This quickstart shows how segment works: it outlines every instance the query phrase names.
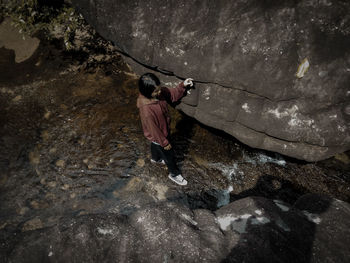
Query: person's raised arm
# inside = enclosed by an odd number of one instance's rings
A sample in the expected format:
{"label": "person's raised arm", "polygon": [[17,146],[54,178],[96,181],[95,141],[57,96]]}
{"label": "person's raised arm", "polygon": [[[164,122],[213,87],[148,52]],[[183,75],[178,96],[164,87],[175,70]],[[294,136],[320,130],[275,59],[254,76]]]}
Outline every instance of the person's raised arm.
{"label": "person's raised arm", "polygon": [[189,78],[186,79],[186,80],[182,82],[175,88],[166,88],[166,91],[163,93],[169,93],[167,94],[172,103],[179,101],[178,100],[182,98],[186,90],[186,88],[194,86],[193,85],[193,79]]}

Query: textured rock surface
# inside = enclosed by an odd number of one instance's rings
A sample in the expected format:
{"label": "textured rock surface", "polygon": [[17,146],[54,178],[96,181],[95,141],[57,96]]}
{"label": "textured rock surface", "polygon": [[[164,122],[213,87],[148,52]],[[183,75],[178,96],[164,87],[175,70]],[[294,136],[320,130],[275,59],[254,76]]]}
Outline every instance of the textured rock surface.
{"label": "textured rock surface", "polygon": [[[350,234],[349,221],[349,204],[334,199],[313,195],[300,198],[296,205],[304,210],[300,210],[280,201],[257,197],[250,197],[239,200],[221,208],[214,213],[204,209],[190,210],[185,206],[169,202],[156,202],[119,214],[93,214],[75,217],[66,216],[61,218],[58,223],[45,228],[41,225],[35,228],[24,228],[15,238],[7,239],[6,246],[11,248],[9,254],[3,255],[4,262],[32,262],[36,261],[69,262],[81,261],[86,262],[102,261],[107,262],[269,262],[349,262],[350,254],[347,248]],[[0,237],[6,240],[6,231],[1,231]],[[311,201],[318,205],[310,207]]]}
{"label": "textured rock surface", "polygon": [[[349,121],[350,117],[350,36],[349,28],[350,18],[350,3],[346,1],[274,1],[245,0],[233,1],[146,1],[74,0],[73,2],[92,26],[105,38],[111,40],[124,52],[144,64],[181,77],[191,76],[198,81],[196,88],[179,106],[181,110],[205,124],[225,131],[250,146],[278,152],[293,157],[310,161],[320,160],[350,149]],[[175,78],[169,78],[168,84],[175,82]],[[303,73],[301,65],[303,61],[305,70]],[[143,68],[138,73],[147,70]]]}

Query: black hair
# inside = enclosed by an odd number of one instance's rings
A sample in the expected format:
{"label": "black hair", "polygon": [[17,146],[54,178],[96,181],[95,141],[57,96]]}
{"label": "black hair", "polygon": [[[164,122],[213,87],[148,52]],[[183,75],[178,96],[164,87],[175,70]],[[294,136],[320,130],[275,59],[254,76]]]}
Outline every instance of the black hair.
{"label": "black hair", "polygon": [[139,90],[142,95],[150,99],[152,98],[152,94],[156,87],[160,85],[160,81],[158,77],[152,73],[144,73],[139,79]]}

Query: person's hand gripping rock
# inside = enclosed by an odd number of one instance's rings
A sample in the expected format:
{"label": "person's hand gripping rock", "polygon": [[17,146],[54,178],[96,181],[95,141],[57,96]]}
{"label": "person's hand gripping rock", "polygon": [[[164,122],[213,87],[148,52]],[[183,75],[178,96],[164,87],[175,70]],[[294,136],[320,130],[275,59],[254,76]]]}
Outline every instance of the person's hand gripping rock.
{"label": "person's hand gripping rock", "polygon": [[193,79],[191,78],[187,78],[186,80],[185,78],[184,85],[186,88],[193,87]]}

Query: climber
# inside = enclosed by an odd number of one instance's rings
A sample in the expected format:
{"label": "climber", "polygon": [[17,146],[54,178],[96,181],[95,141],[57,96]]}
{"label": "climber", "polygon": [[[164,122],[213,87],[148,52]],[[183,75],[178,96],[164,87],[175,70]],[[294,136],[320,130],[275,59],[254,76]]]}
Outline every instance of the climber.
{"label": "climber", "polygon": [[170,117],[167,106],[167,103],[173,103],[178,101],[185,95],[186,89],[193,87],[193,79],[189,78],[182,82],[175,88],[160,87],[160,81],[157,76],[152,73],[144,73],[139,80],[139,89],[140,93],[137,102],[137,106],[139,109],[142,126],[145,137],[151,142],[151,162],[166,164],[169,172],[169,178],[176,183],[180,185],[187,185],[187,180],[182,177],[181,172],[176,164],[174,151],[168,137],[170,132]]}

